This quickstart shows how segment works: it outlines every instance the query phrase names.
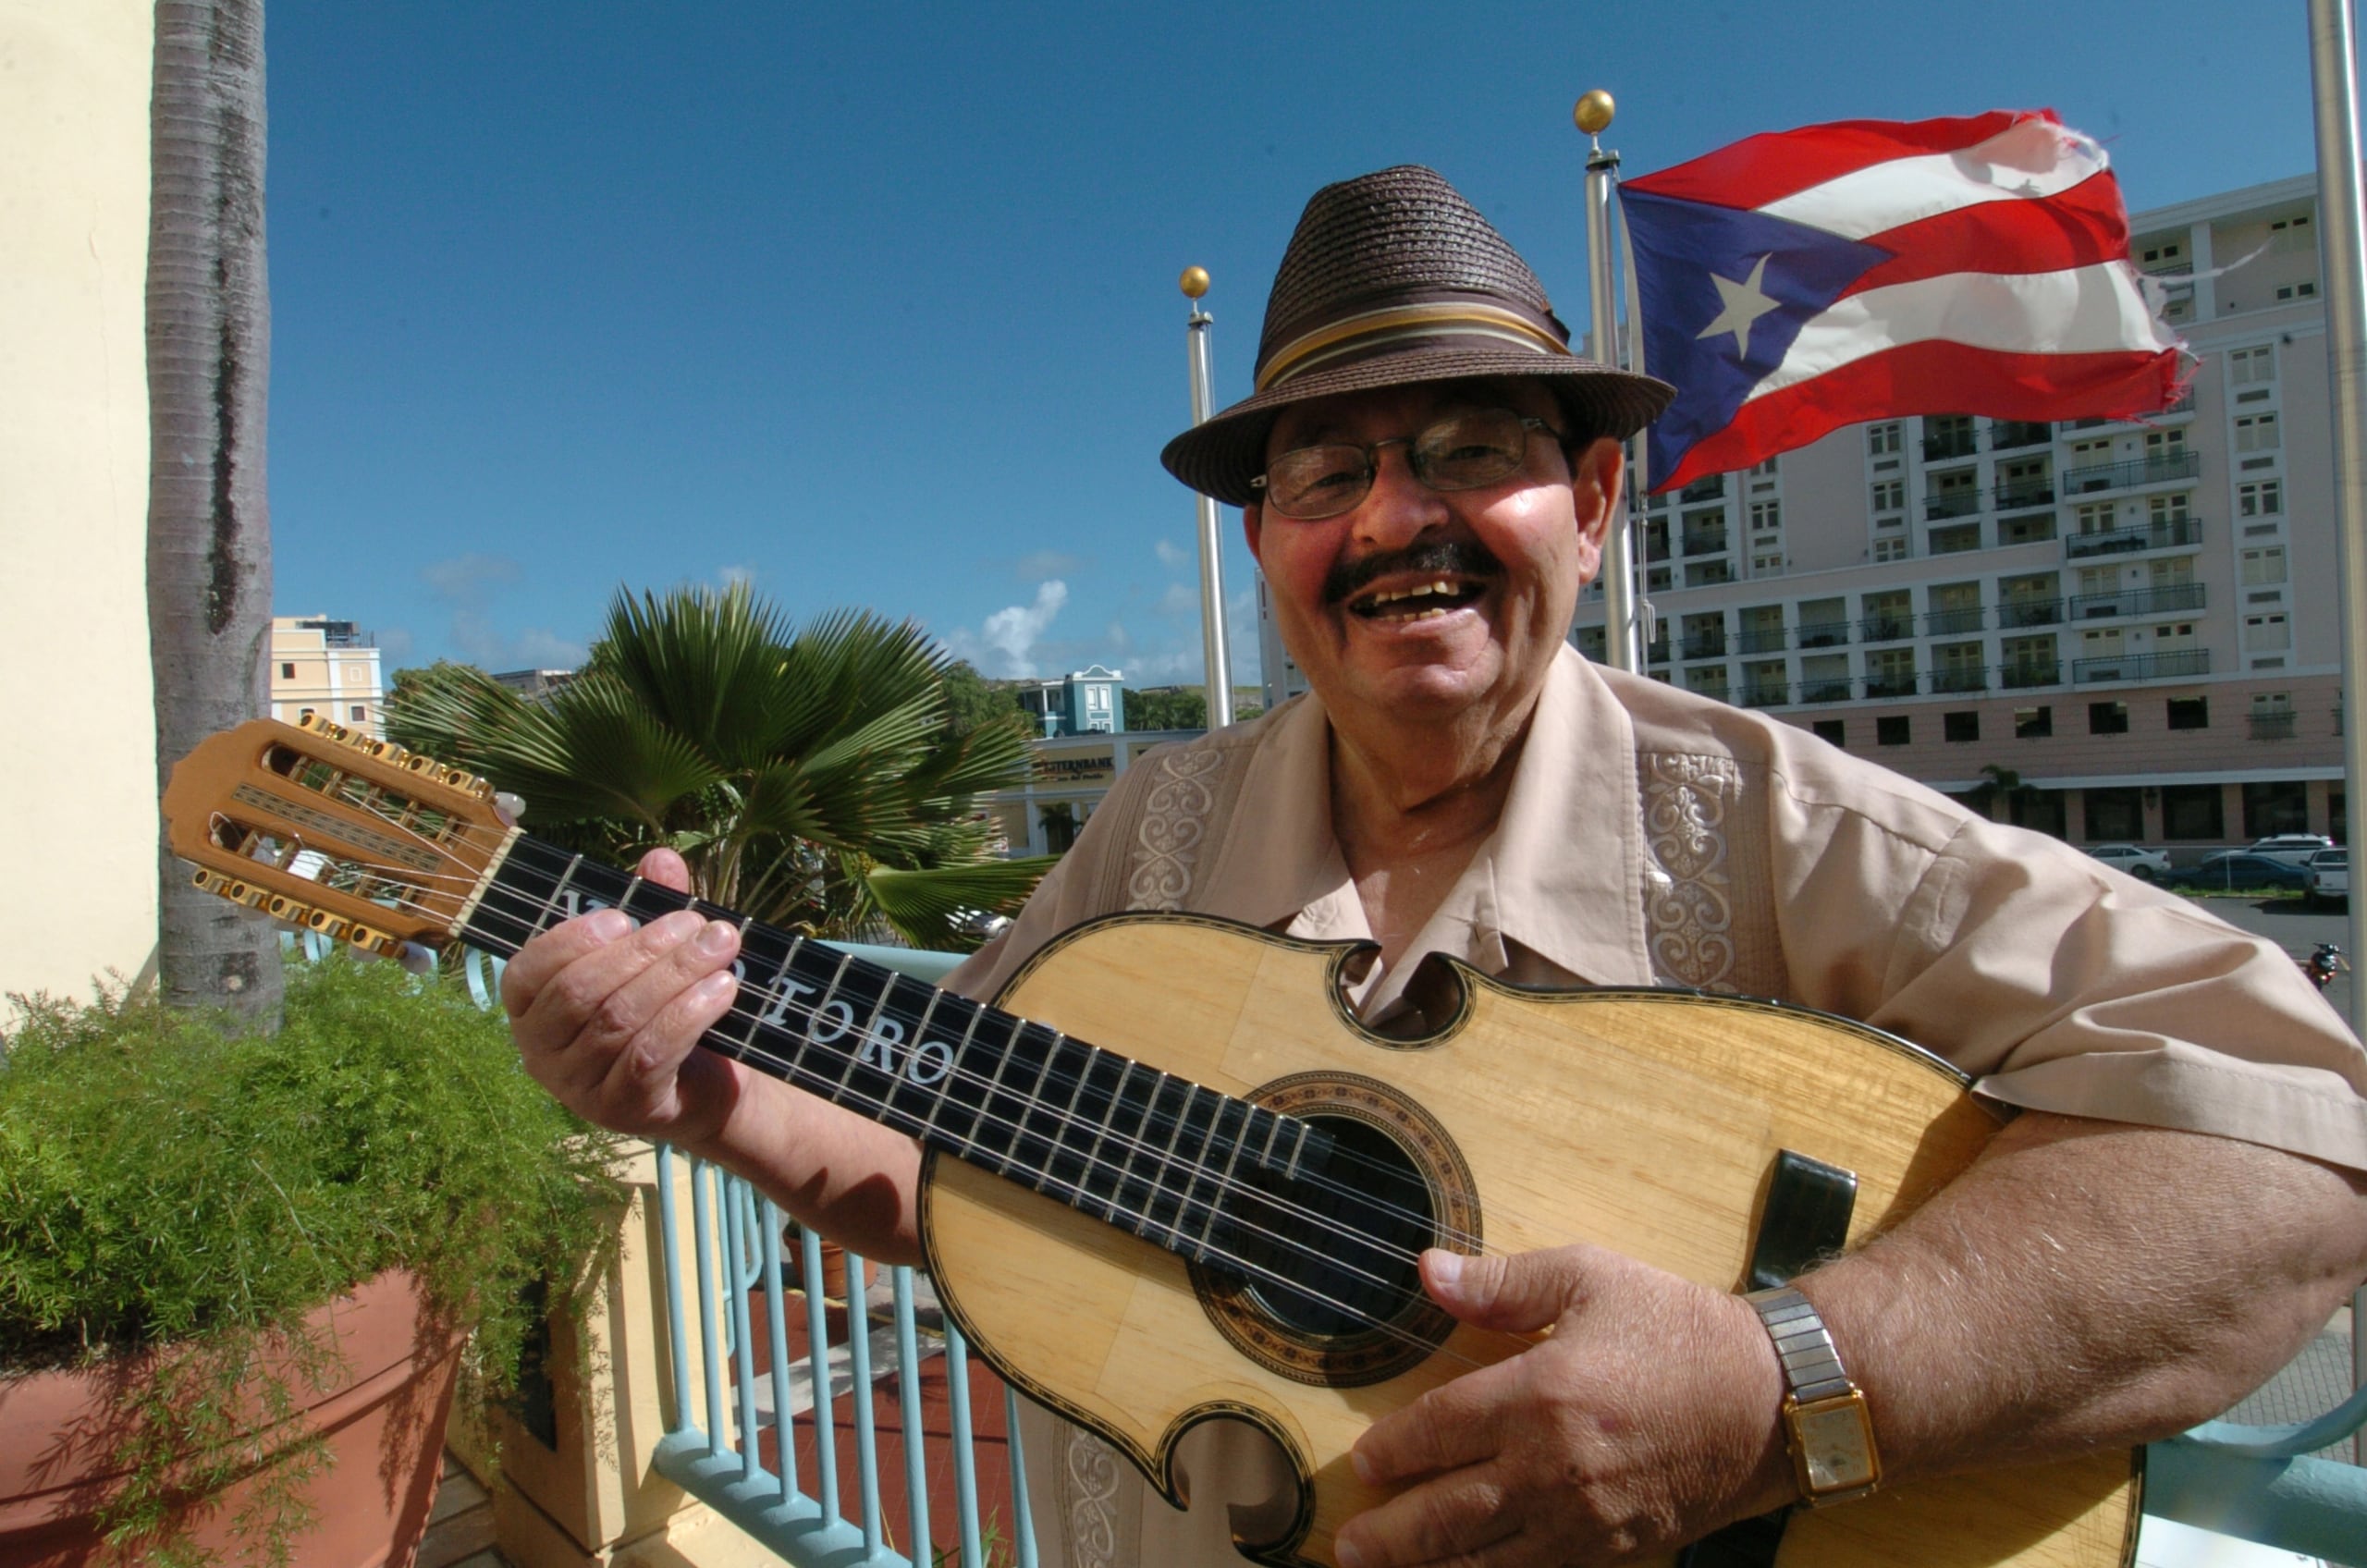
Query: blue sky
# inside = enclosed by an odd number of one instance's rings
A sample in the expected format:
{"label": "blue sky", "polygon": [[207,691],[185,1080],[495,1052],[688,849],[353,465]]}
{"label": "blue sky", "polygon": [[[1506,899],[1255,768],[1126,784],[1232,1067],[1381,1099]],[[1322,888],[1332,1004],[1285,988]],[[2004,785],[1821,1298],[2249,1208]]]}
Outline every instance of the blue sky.
{"label": "blue sky", "polygon": [[[1576,94],[1604,85],[1621,104],[1607,142],[1640,175],[1757,131],[1842,117],[1913,118],[2044,105],[2106,143],[2134,209],[2305,172],[2313,165],[2302,0],[1742,4],[1671,0],[1619,5],[913,5],[395,3],[275,0],[268,13],[273,369],[270,461],[278,611],[350,618],[379,636],[389,668],[450,656],[506,668],[580,660],[614,592],[746,578],[795,620],[847,605],[915,619],[993,676],[1116,665],[1137,685],[1200,679],[1193,498],[1157,465],[1157,449],[1188,422],[1180,269],[1208,268],[1219,405],[1245,396],[1265,289],[1304,200],[1321,183],[1401,161],[1439,166],[1526,254],[1573,329],[1586,328]],[[1227,508],[1228,586],[1239,607],[1235,679],[1257,673],[1245,617],[1253,569]]]}

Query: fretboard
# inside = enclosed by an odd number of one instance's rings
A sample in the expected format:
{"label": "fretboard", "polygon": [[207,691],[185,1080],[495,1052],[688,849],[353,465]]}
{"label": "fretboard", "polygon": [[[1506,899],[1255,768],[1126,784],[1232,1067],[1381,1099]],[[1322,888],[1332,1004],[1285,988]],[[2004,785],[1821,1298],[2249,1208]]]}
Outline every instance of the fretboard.
{"label": "fretboard", "polygon": [[854,957],[521,836],[492,876],[459,933],[468,943],[506,958],[551,925],[609,906],[642,923],[687,908],[741,926],[740,985],[732,1011],[701,1043],[730,1058],[1196,1261],[1225,1263],[1233,1248],[1226,1234],[1227,1195],[1259,1179],[1286,1180],[1318,1169],[1330,1155],[1330,1139],[1301,1119],[1283,1116]]}

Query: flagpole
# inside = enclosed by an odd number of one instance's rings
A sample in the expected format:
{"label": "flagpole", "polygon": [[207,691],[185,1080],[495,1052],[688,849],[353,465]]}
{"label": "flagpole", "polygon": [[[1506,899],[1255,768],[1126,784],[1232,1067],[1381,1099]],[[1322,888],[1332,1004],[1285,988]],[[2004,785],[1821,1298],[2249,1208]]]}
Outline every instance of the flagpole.
{"label": "flagpole", "polygon": [[[1574,122],[1591,140],[1585,181],[1590,314],[1596,359],[1615,367],[1619,362],[1617,322],[1609,232],[1611,176],[1619,165],[1619,153],[1600,148],[1599,136],[1611,123],[1615,106],[1611,93],[1597,88],[1580,97],[1574,109]],[[1607,664],[1623,670],[1640,673],[1643,664],[1636,595],[1635,530],[1629,525],[1627,507],[1614,508],[1607,521],[1604,555],[1600,573],[1606,605],[1605,654]]]}
{"label": "flagpole", "polygon": [[[2362,675],[2367,675],[2367,245],[2362,245],[2362,201],[2353,20],[2349,0],[2308,0],[2328,346],[2343,637],[2340,722],[2345,742],[2346,841],[2361,837],[2348,826],[2361,820],[2361,781],[2367,778],[2367,727],[2360,722]],[[2349,1021],[2354,1033],[2367,1038],[2367,974],[2354,970],[2349,991]],[[2361,897],[2349,900],[2349,951],[2358,959],[2367,929]],[[2367,1334],[2353,1333],[2353,1385],[2367,1386]],[[2367,1286],[2352,1295],[2353,1325],[2367,1307]]]}
{"label": "flagpole", "polygon": [[[1233,701],[1221,566],[1221,537],[1218,503],[1204,492],[1196,496],[1208,728],[1220,729],[1233,723]],[[1208,331],[1214,319],[1198,305],[1209,287],[1209,275],[1201,267],[1190,266],[1180,276],[1181,290],[1194,303],[1187,325],[1188,363],[1193,424],[1204,423],[1213,411],[1212,376]]]}

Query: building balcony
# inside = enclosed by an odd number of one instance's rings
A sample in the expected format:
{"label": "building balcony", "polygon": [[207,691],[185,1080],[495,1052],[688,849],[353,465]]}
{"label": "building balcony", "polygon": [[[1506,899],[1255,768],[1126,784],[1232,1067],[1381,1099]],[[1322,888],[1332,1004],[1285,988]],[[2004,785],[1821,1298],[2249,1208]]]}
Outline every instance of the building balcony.
{"label": "building balcony", "polygon": [[2067,469],[2059,476],[2061,492],[2066,495],[2084,495],[2197,477],[2201,467],[2199,452],[2183,452],[2115,463]]}
{"label": "building balcony", "polygon": [[1680,493],[1680,501],[1687,503],[1720,498],[1726,495],[1725,474],[1720,473],[1702,477],[1686,485]]}
{"label": "building balcony", "polygon": [[1999,605],[1999,625],[2006,629],[2059,624],[2063,618],[2063,601],[2059,598],[2007,600]]}
{"label": "building balcony", "polygon": [[2011,662],[2000,668],[2001,685],[2007,689],[2019,689],[2061,684],[2061,675],[2059,660]]}
{"label": "building balcony", "polygon": [[1994,506],[2001,510],[2045,506],[2051,506],[2056,499],[2054,481],[2051,476],[2021,480],[1994,486]]}
{"label": "building balcony", "polygon": [[1801,682],[1800,701],[1805,704],[1840,703],[1849,701],[1851,696],[1850,682],[1845,679]]}
{"label": "building balcony", "polygon": [[2256,740],[2291,740],[2297,735],[2297,713],[2292,710],[2257,710],[2248,716],[2250,738]]}
{"label": "building balcony", "polygon": [[2048,423],[2007,422],[1994,422],[1991,428],[1990,447],[1994,450],[2045,445],[2053,440],[2053,426]]}
{"label": "building balcony", "polygon": [[1727,655],[1726,641],[1723,633],[1687,636],[1682,641],[1683,657],[1688,660],[1722,658]]}
{"label": "building balcony", "polygon": [[[2195,396],[2190,390],[2167,408],[2153,414],[2142,416],[2146,420],[2157,420],[2168,417],[2191,413],[2195,407]],[[2072,430],[2087,430],[2112,424],[2136,423],[2135,419],[2112,419],[2091,417],[2069,422],[2065,428]]]}
{"label": "building balcony", "polygon": [[2203,609],[2206,594],[2202,583],[2186,583],[2103,594],[2074,595],[2068,601],[2072,619],[2079,620],[2177,613]]}
{"label": "building balcony", "polygon": [[1790,700],[1790,686],[1786,683],[1760,683],[1745,686],[1737,698],[1739,705],[1750,708],[1764,708],[1786,704]]}
{"label": "building balcony", "polygon": [[1724,681],[1718,681],[1706,684],[1687,684],[1684,689],[1693,694],[1706,697],[1722,702],[1728,701],[1730,689]]}
{"label": "building balcony", "polygon": [[1932,495],[1925,498],[1925,517],[1927,521],[1938,521],[1975,515],[1981,509],[1981,493],[1977,487]]}
{"label": "building balcony", "polygon": [[1981,606],[1936,610],[1927,613],[1923,619],[1926,635],[1951,634],[1982,631],[1985,623],[1985,610]]}
{"label": "building balcony", "polygon": [[1865,696],[1869,699],[1911,696],[1918,694],[1918,678],[1913,670],[1870,676],[1864,681]]}
{"label": "building balcony", "polygon": [[1921,438],[1921,458],[1926,463],[1977,456],[1977,442],[1972,432],[1968,429],[1961,432],[1936,435],[1927,435]]}
{"label": "building balcony", "polygon": [[1869,618],[1859,623],[1861,640],[1868,643],[1876,643],[1905,640],[1912,635],[1911,618],[1904,612],[1892,615],[1884,615]]}
{"label": "building balcony", "polygon": [[2209,649],[2193,649],[2163,653],[2085,658],[2073,661],[2073,681],[2079,684],[2185,678],[2209,674]]}
{"label": "building balcony", "polygon": [[1728,536],[1726,529],[1720,528],[1715,530],[1689,531],[1682,535],[1683,554],[1686,557],[1721,554],[1728,549]]}
{"label": "building balcony", "polygon": [[1846,645],[1851,641],[1851,626],[1847,621],[1803,623],[1797,631],[1797,646],[1804,649]]}
{"label": "building balcony", "polygon": [[1987,669],[1982,667],[1936,669],[1932,672],[1931,689],[1933,693],[1954,693],[1984,692],[1988,689]]}
{"label": "building balcony", "polygon": [[2064,535],[2063,541],[2067,558],[2198,545],[2201,541],[2201,520],[2187,518],[2108,532]]}
{"label": "building balcony", "polygon": [[1737,651],[1745,655],[1782,651],[1785,646],[1785,633],[1781,627],[1762,629],[1745,629],[1738,633]]}

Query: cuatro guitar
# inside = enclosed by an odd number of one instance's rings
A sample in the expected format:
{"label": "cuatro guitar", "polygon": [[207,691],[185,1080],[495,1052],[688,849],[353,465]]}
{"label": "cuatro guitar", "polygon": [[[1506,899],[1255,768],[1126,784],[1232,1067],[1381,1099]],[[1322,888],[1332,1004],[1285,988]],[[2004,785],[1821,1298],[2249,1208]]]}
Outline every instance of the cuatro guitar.
{"label": "cuatro guitar", "polygon": [[[1277,1538],[1242,1544],[1259,1562],[1328,1563],[1337,1525],[1379,1499],[1355,1480],[1346,1452],[1370,1421],[1466,1371],[1520,1353],[1528,1340],[1459,1327],[1420,1294],[1415,1262],[1425,1246],[1516,1252],[1588,1240],[1723,1291],[1776,1281],[1895,1222],[1971,1161],[1999,1123],[1954,1070],[1913,1046],[1848,1022],[1776,1004],[1659,990],[1524,992],[1448,965],[1451,1019],[1424,1039],[1382,1039],[1342,1005],[1340,979],[1357,949],[1300,942],[1201,917],[1134,914],[1086,924],[1039,952],[990,1008],[900,976],[819,942],[743,921],[741,992],[706,1047],[919,1139],[927,1152],[920,1219],[930,1268],[945,1307],[999,1373],[1112,1442],[1171,1498],[1173,1444],[1192,1423],[1218,1415],[1255,1422],[1279,1442],[1301,1478],[1298,1516]],[[505,956],[558,920],[604,905],[644,920],[693,904],[687,898],[541,842],[501,821],[484,781],[329,723],[257,720],[208,741],[176,767],[164,802],[171,843],[205,888],[300,927],[388,955],[407,941],[469,944]],[[1699,1561],[1803,1568],[2014,1563],[2102,1568],[2132,1561],[2140,1479],[2133,1455],[2114,1451],[2070,1462],[1895,1488],[1729,1537]]]}

